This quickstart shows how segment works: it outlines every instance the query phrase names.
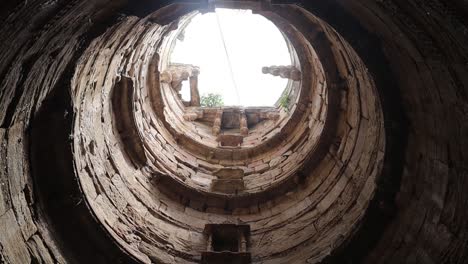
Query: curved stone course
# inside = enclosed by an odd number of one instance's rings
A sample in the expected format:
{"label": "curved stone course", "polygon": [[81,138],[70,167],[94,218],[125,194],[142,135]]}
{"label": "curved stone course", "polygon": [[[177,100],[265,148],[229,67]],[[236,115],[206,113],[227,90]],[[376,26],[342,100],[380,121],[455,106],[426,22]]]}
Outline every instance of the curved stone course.
{"label": "curved stone course", "polygon": [[233,148],[220,146],[211,132],[184,118],[186,108],[159,80],[170,41],[194,10],[210,11],[214,6],[192,3],[167,4],[160,1],[11,1],[0,12],[0,192],[0,262],[11,263],[200,263],[216,237],[212,232],[219,226],[243,227],[240,243],[254,263],[466,263],[468,232],[466,221],[467,193],[466,153],[468,65],[466,7],[461,1],[416,0],[309,1],[300,5],[280,5],[266,1],[214,1],[221,6],[239,9],[247,6],[275,23],[293,47],[302,78],[294,82],[297,98],[289,113],[279,111],[279,120],[268,119],[247,133],[244,142]]}

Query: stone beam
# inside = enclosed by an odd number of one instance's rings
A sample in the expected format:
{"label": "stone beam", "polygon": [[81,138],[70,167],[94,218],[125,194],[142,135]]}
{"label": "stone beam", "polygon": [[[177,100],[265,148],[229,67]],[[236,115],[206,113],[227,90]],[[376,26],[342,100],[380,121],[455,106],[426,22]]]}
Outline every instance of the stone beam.
{"label": "stone beam", "polygon": [[278,76],[285,79],[290,79],[294,81],[300,81],[302,78],[301,74],[302,75],[301,71],[294,66],[272,66],[268,67],[263,67],[262,69],[262,73],[265,74],[270,74],[274,76]]}

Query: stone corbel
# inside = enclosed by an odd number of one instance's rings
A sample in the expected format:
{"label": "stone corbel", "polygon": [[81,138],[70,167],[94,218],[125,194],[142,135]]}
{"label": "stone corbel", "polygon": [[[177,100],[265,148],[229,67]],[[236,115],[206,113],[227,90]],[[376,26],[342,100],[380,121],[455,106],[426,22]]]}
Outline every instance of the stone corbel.
{"label": "stone corbel", "polygon": [[184,114],[183,118],[187,121],[197,121],[195,120],[199,119],[203,118],[204,114],[203,111],[194,111],[196,112],[191,112]]}
{"label": "stone corbel", "polygon": [[295,81],[299,81],[302,79],[302,75],[301,71],[294,66],[272,66],[268,67],[263,67],[262,69],[262,73],[265,74],[270,74],[274,76],[278,76],[285,79],[289,79]]}

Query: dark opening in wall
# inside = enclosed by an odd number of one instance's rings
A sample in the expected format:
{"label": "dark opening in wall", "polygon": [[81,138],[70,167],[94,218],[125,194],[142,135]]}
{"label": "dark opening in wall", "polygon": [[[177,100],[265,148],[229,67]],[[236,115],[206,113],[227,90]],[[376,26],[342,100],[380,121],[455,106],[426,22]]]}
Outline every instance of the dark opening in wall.
{"label": "dark opening in wall", "polygon": [[76,261],[76,263],[135,263],[133,259],[121,251],[105,232],[92,214],[82,194],[75,175],[75,171],[72,162],[73,158],[71,145],[73,140],[72,128],[73,112],[71,104],[69,89],[63,82],[58,82],[64,84],[60,89],[55,89],[44,102],[40,110],[36,115],[32,123],[30,153],[32,173],[35,186],[34,195],[40,206],[37,210],[46,212],[49,232],[53,233],[66,256],[69,261]]}
{"label": "dark opening in wall", "polygon": [[248,241],[250,237],[250,225],[220,224],[208,224],[205,228],[205,233],[207,236],[207,251],[202,253],[202,263],[234,263],[238,264],[251,263],[251,258],[248,246]]}
{"label": "dark opening in wall", "polygon": [[238,252],[239,250],[239,241],[237,235],[237,230],[232,228],[227,228],[223,230],[216,230],[213,234],[213,240],[212,242],[214,251],[223,252],[223,251]]}

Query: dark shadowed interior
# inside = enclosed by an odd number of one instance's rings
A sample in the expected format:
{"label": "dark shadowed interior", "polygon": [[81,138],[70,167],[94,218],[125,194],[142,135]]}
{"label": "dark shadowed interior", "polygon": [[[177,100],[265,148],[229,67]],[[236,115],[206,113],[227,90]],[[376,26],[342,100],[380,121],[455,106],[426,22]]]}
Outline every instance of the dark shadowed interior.
{"label": "dark shadowed interior", "polygon": [[[90,0],[78,1],[12,0],[1,4],[0,15],[0,263],[232,263],[236,264],[317,263],[333,264],[344,263],[468,263],[468,14],[468,2],[464,0],[352,0],[306,1],[275,0],[227,1]],[[225,105],[207,102],[199,87],[200,65],[170,61],[177,42],[184,39],[185,29],[197,15],[212,13],[216,8],[244,10],[263,16],[277,27],[286,42],[291,64],[261,66],[258,73],[287,83],[274,106]]]}

